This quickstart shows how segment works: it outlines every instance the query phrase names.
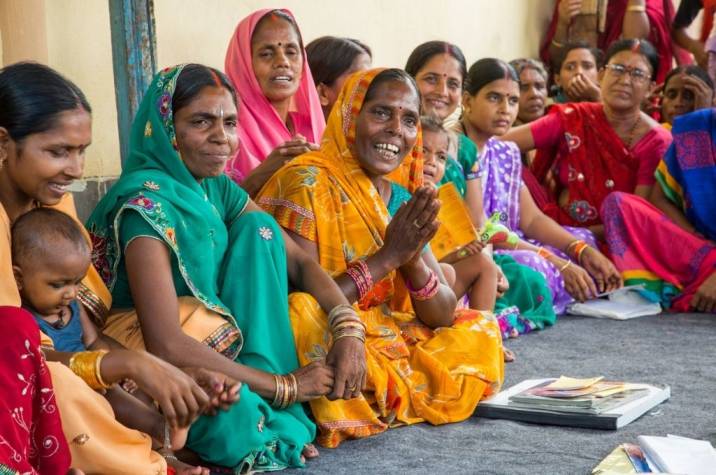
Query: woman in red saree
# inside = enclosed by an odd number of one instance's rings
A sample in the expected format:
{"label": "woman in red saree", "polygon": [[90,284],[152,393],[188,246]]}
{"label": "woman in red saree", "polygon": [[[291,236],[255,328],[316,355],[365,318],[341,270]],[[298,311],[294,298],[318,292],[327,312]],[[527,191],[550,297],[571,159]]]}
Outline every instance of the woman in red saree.
{"label": "woman in red saree", "polygon": [[[591,46],[605,50],[621,38],[646,39],[655,46],[659,53],[659,73],[655,75],[657,83],[661,83],[672,66],[673,57],[676,52],[672,46],[671,27],[675,12],[672,0],[609,0],[607,8],[603,31],[597,31],[597,42]],[[563,45],[580,38],[572,38],[570,28],[575,17],[579,15],[581,4],[572,0],[560,0],[555,3],[555,7],[551,22],[540,50],[540,56],[545,63],[551,66],[555,61]]]}
{"label": "woman in red saree", "polygon": [[0,333],[4,336],[0,348],[0,386],[4,389],[0,401],[0,474],[21,474],[65,475],[69,469],[71,458],[67,442],[63,434],[59,411],[56,402],[51,378],[40,348],[40,332],[31,314],[17,307],[2,306],[0,310]]}
{"label": "woman in red saree", "polygon": [[648,93],[658,67],[657,53],[648,42],[640,40],[622,40],[612,45],[606,56],[606,65],[599,73],[602,92],[602,103],[578,103],[554,105],[548,115],[532,123],[515,128],[503,136],[503,140],[516,142],[523,153],[536,148],[538,152],[532,168],[540,188],[535,182],[527,183],[538,205],[545,213],[563,225],[587,227],[603,240],[603,228],[598,212],[605,197],[613,191],[623,191],[647,197],[655,181],[653,174],[671,139],[670,133],[640,110],[640,104]]}

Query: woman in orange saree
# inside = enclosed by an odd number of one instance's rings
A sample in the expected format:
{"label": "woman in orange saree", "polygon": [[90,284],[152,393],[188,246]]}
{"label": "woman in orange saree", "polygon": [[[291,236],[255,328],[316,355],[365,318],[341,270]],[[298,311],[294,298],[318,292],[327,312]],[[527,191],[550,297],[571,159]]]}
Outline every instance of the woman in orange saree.
{"label": "woman in orange saree", "polygon": [[[433,189],[418,187],[422,179],[422,150],[419,127],[419,97],[413,80],[399,69],[362,71],[349,77],[329,118],[320,150],[297,157],[271,178],[260,193],[258,202],[333,276],[350,301],[355,302],[366,328],[367,381],[361,396],[350,400],[329,401],[326,397],[310,402],[320,433],[318,440],[323,446],[336,447],[345,439],[366,437],[396,426],[426,421],[436,425],[468,419],[481,399],[497,391],[503,380],[504,365],[500,331],[493,315],[472,310],[455,311],[456,300],[426,244],[437,229],[437,205]],[[326,320],[300,317],[314,312],[291,312],[299,360],[303,364],[322,357],[332,343]],[[297,309],[311,303],[293,298],[291,305]],[[413,199],[402,185],[415,194]]]}

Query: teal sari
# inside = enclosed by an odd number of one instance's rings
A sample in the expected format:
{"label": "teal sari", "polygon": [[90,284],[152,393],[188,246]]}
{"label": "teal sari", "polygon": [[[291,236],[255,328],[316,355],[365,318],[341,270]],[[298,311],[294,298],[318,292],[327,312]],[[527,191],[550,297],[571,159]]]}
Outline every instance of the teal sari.
{"label": "teal sari", "polygon": [[[280,228],[270,216],[260,212],[244,212],[249,199],[245,192],[224,175],[197,182],[183,163],[177,151],[171,98],[182,66],[166,69],[157,74],[141,104],[133,124],[130,142],[130,154],[119,180],[99,203],[87,223],[94,245],[93,261],[114,297],[123,307],[132,303],[124,261],[125,246],[135,237],[151,237],[162,241],[170,250],[177,297],[193,297],[225,319],[227,323],[206,343],[236,362],[274,374],[285,374],[299,368],[288,312],[288,286],[286,252]],[[315,436],[315,427],[299,403],[281,411],[274,408],[244,384],[238,403],[214,416],[202,416],[191,426],[187,446],[208,463],[232,468],[236,471],[269,471],[302,466],[301,451]]]}

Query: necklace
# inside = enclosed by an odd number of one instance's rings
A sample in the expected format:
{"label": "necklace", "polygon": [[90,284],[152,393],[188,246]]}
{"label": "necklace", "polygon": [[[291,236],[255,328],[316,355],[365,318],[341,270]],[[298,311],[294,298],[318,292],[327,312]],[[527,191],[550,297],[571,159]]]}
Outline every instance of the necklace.
{"label": "necklace", "polygon": [[640,114],[636,119],[629,132],[628,139],[627,143],[626,144],[628,149],[631,149],[634,138],[634,135],[636,131],[637,127],[640,122]]}
{"label": "necklace", "polygon": [[65,310],[63,308],[59,313],[58,318],[56,321],[50,324],[54,329],[60,330],[64,328],[67,324],[67,323],[64,319]]}

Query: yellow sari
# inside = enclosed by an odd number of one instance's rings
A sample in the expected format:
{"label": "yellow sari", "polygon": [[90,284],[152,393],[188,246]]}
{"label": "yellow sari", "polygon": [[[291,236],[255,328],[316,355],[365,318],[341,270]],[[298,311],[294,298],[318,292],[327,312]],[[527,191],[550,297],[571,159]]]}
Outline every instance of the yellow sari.
{"label": "yellow sari", "polygon": [[[416,318],[402,278],[396,270],[375,285],[358,306],[361,318],[366,325],[367,387],[360,399],[332,401],[323,398],[310,402],[313,413],[320,430],[319,444],[336,448],[343,440],[364,437],[385,431],[389,427],[426,421],[435,424],[461,421],[471,416],[480,400],[498,390],[503,380],[504,367],[500,332],[493,315],[470,310],[459,310],[453,326],[432,330]],[[344,273],[351,262],[372,255],[381,248],[389,214],[377,191],[352,155],[350,145],[355,141],[355,121],[364,101],[368,87],[380,70],[355,73],[348,79],[336,107],[332,110],[320,150],[297,157],[277,173],[260,192],[258,202],[285,228],[317,244],[320,265],[334,277]],[[313,300],[297,294],[290,299],[292,324],[300,363],[304,365],[325,356],[332,342],[326,319]],[[390,176],[413,192],[423,177],[420,138],[401,166]]]}
{"label": "yellow sari", "polygon": [[[68,442],[72,457],[72,467],[81,469],[86,473],[129,473],[141,475],[158,475],[166,473],[166,461],[157,453],[152,451],[152,439],[141,432],[127,428],[118,422],[111,407],[104,397],[93,390],[61,363],[47,362],[55,392],[57,405],[62,421],[63,432]],[[4,207],[0,204],[0,305],[20,307],[21,302],[12,271],[10,230],[11,224]],[[112,299],[95,268],[91,266],[83,282],[78,296],[95,322],[100,325],[105,321]],[[68,194],[54,207],[77,219],[72,195]],[[51,347],[52,341],[41,333],[42,346]]]}

